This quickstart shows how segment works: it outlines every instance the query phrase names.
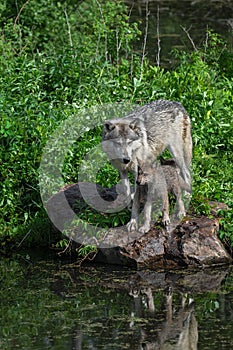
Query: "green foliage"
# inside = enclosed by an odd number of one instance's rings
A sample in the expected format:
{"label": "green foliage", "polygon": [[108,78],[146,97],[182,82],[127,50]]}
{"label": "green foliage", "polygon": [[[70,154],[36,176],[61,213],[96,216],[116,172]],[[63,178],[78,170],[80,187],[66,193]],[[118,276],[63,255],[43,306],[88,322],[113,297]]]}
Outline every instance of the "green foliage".
{"label": "green foliage", "polygon": [[87,246],[80,247],[78,250],[78,255],[85,258],[86,257],[92,255],[90,254],[95,254],[97,253],[97,249],[96,246],[86,245]]}
{"label": "green foliage", "polygon": [[[232,156],[233,136],[233,109],[232,52],[218,35],[210,32],[203,46],[193,52],[174,52],[174,67],[167,71],[161,67],[152,66],[144,56],[143,65],[140,57],[133,51],[133,43],[141,37],[136,23],[129,23],[126,6],[120,1],[58,1],[32,0],[28,2],[22,1],[5,1],[0,4],[1,25],[2,29],[0,39],[0,107],[1,113],[0,138],[0,223],[1,235],[20,235],[20,240],[30,231],[31,244],[39,238],[38,227],[43,231],[44,212],[40,197],[38,182],[38,169],[44,145],[52,133],[61,122],[84,107],[125,100],[141,104],[157,99],[164,98],[180,101],[184,105],[192,119],[194,151],[193,168],[193,202],[199,212],[209,212],[205,204],[206,199],[225,201],[231,209],[223,218],[221,224],[221,238],[228,236],[232,244],[232,232],[230,228],[233,206],[232,184],[233,162]],[[77,181],[78,168],[86,153],[99,143],[101,136],[101,128],[96,128],[75,142],[66,158],[63,169],[64,181],[68,183]],[[102,216],[89,211],[90,221],[96,224],[116,225],[125,222],[128,214]],[[118,180],[118,173],[108,164],[97,174],[97,182],[110,188]],[[83,215],[87,217],[87,211]]]}
{"label": "green foliage", "polygon": [[223,211],[219,213],[221,215],[220,226],[220,237],[225,243],[228,247],[232,254],[233,250],[233,228],[232,224],[233,218],[233,210],[232,210]]}
{"label": "green foliage", "polygon": [[[43,147],[47,139],[58,125],[60,121],[76,111],[79,106],[98,103],[104,95],[105,101],[110,101],[112,92],[118,97],[118,92],[121,88],[118,79],[119,69],[127,69],[130,44],[138,32],[136,26],[128,23],[121,3],[88,1],[77,6],[70,3],[65,11],[65,6],[58,2],[30,1],[23,6],[24,2],[18,2],[18,9],[15,8],[15,2],[1,7],[4,28],[0,41],[0,73],[1,77],[0,82],[1,91],[0,95],[1,121],[0,131],[1,137],[0,147],[1,171],[1,212],[0,217],[1,233],[14,234],[31,220],[42,210],[38,186],[38,176],[37,172]],[[74,17],[69,24],[74,34],[72,44],[64,45],[68,38],[66,17],[64,11],[68,14],[68,20],[70,12]],[[118,22],[118,27],[113,26],[107,14],[110,10],[113,20]],[[112,63],[120,57],[125,60],[123,64],[118,63]],[[101,40],[104,32],[108,41]],[[105,54],[106,44],[108,48],[108,58]],[[84,152],[86,148],[85,143],[82,148]],[[90,28],[90,24],[98,29]],[[20,7],[22,11],[18,17]],[[81,25],[82,31],[78,30]]]}
{"label": "green foliage", "polygon": [[95,210],[91,208],[85,204],[78,203],[76,207],[76,211],[78,208],[78,219],[80,219],[87,223],[96,227],[107,228],[115,227],[120,226],[126,225],[130,218],[129,213],[130,212],[126,209],[116,213],[102,213]]}

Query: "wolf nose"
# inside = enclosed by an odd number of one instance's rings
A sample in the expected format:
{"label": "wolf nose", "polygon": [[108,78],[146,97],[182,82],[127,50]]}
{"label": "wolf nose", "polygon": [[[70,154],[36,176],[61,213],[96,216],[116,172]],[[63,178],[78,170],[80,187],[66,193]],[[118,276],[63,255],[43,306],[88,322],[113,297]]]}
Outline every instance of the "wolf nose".
{"label": "wolf nose", "polygon": [[124,164],[128,164],[130,161],[130,159],[124,158],[123,157],[123,162]]}

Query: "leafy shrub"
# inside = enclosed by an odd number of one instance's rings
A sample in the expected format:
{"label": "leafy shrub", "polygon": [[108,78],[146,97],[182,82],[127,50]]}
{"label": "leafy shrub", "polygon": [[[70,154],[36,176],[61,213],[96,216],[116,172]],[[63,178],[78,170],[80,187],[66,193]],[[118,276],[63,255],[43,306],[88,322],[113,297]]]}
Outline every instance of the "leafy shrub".
{"label": "leafy shrub", "polygon": [[[122,85],[129,85],[128,68],[133,61],[130,43],[138,34],[137,26],[128,22],[125,8],[123,3],[90,1],[79,4],[41,1],[17,2],[17,9],[15,2],[5,2],[0,7],[3,28],[0,40],[0,88],[1,124],[0,128],[1,140],[0,144],[1,168],[1,203],[0,223],[2,234],[15,234],[32,221],[38,216],[42,209],[38,185],[38,176],[37,172],[43,148],[48,138],[60,122],[76,111],[80,107],[110,101],[119,99],[119,92],[123,91],[121,98],[127,98]],[[69,30],[73,32],[69,42]],[[86,149],[84,144],[82,149]]]}

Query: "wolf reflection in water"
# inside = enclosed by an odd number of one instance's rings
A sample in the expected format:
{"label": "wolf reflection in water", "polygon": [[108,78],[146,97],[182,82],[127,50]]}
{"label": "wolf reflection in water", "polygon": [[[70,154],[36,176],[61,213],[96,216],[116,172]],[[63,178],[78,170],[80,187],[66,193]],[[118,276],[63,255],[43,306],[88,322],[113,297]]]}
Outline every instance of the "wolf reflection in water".
{"label": "wolf reflection in water", "polygon": [[[185,293],[181,293],[181,299],[179,307],[173,307],[173,293],[169,291],[164,294],[166,315],[165,316],[165,322],[160,326],[156,325],[159,330],[155,339],[151,341],[151,331],[146,329],[146,326],[141,328],[140,350],[197,350],[198,336],[198,324],[195,315],[195,304],[192,298],[191,298]],[[130,295],[134,298],[136,316],[140,318],[143,317],[143,311],[146,307],[152,316],[156,317],[154,298],[151,288],[147,287],[140,290],[134,290],[130,291]],[[133,327],[133,323],[131,323],[131,327]]]}

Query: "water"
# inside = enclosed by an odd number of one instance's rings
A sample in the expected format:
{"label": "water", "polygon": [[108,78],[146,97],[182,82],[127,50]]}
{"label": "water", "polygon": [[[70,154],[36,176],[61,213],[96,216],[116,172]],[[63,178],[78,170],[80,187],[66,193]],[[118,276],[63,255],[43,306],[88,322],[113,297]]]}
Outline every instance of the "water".
{"label": "water", "polygon": [[[207,29],[212,30],[222,36],[231,47],[233,46],[233,0],[218,0],[220,1],[207,0],[149,0],[147,5],[147,0],[135,1],[125,0],[131,10],[131,20],[138,22],[143,34],[141,42],[136,45],[136,49],[142,54],[142,49],[145,38],[146,40],[146,49],[147,55],[153,64],[158,64],[169,67],[174,61],[171,55],[172,49],[184,49],[185,51],[194,50],[204,43],[208,42],[208,38],[206,34]],[[158,36],[160,40],[158,47]],[[158,51],[159,53],[159,63],[158,60]],[[148,18],[148,27],[146,25]]]}
{"label": "water", "polygon": [[233,349],[233,270],[227,267],[219,269],[202,269],[194,271],[183,270],[179,271],[136,271],[124,268],[97,265],[83,266],[69,262],[63,263],[57,259],[34,261],[31,257],[27,256],[28,261],[21,258],[14,260],[2,260],[0,264],[1,274],[0,349],[5,350],[15,349],[26,350],[73,350],[100,349],[113,350],[130,349],[134,350],[145,349],[208,349]]}

